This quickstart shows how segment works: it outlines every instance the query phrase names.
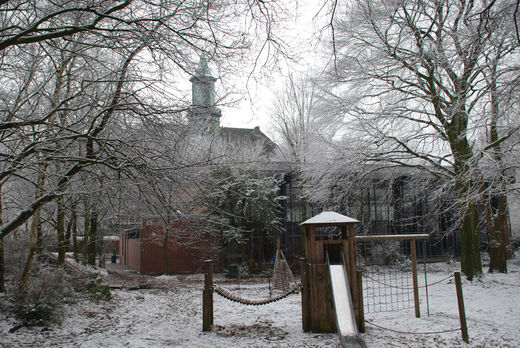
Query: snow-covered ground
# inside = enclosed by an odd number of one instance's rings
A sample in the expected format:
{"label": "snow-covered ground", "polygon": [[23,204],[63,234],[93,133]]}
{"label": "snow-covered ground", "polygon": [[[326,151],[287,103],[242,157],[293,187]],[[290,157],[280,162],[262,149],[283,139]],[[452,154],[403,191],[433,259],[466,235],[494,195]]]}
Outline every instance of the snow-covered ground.
{"label": "snow-covered ground", "polygon": [[[215,314],[214,331],[207,333],[202,332],[201,302],[202,296],[202,275],[187,276],[163,276],[155,278],[151,289],[113,291],[114,301],[99,304],[84,302],[66,308],[65,318],[61,324],[50,328],[24,327],[12,333],[8,331],[18,323],[0,314],[0,346],[5,347],[334,347],[340,345],[337,336],[332,334],[303,333],[301,329],[301,304],[299,295],[292,295],[280,301],[262,306],[246,306],[229,301],[215,294],[214,310]],[[471,282],[463,280],[463,288],[470,342],[468,346],[462,341],[460,331],[450,331],[460,326],[453,277],[448,276],[458,269],[458,264],[428,264],[428,284],[450,277],[429,288],[430,316],[427,312],[424,287],[421,291],[421,318],[416,318],[412,309],[366,315],[368,331],[362,335],[368,347],[516,347],[520,346],[520,258],[509,262],[509,274],[486,274],[480,279]],[[221,280],[221,286],[234,293],[246,298],[259,299],[268,296],[268,283],[263,281],[238,283]],[[448,331],[434,334],[413,334],[390,331],[377,326],[399,331],[420,333]],[[420,274],[419,279],[422,285],[424,277]]]}

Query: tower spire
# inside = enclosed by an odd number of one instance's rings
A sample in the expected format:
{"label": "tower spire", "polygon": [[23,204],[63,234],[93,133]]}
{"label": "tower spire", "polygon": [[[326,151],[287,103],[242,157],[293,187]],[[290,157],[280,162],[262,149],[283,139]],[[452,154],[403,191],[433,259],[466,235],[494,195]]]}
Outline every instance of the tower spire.
{"label": "tower spire", "polygon": [[212,77],[211,74],[210,70],[208,65],[206,56],[204,52],[202,52],[202,54],[200,56],[199,62],[197,67],[195,71],[196,76],[203,76]]}
{"label": "tower spire", "polygon": [[200,56],[199,62],[195,70],[195,74],[191,76],[190,81],[192,84],[192,104],[190,112],[190,121],[195,124],[202,127],[202,132],[206,134],[214,134],[219,131],[220,123],[221,111],[215,107],[214,92],[214,84],[217,79],[211,75],[206,56],[204,52]]}

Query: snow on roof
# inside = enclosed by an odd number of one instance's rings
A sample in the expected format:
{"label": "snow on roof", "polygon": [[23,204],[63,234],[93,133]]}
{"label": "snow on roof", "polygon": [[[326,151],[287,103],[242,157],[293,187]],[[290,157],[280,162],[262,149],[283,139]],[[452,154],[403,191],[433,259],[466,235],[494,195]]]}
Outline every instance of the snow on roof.
{"label": "snow on roof", "polygon": [[314,224],[333,224],[354,223],[358,223],[359,221],[355,219],[349,217],[335,212],[327,211],[328,212],[323,212],[301,223],[301,225]]}

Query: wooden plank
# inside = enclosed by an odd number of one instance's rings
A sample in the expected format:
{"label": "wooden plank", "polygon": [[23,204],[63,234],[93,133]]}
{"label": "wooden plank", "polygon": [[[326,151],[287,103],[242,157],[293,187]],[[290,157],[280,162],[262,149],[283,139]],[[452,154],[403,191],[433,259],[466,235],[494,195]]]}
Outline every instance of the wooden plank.
{"label": "wooden plank", "polygon": [[356,256],[355,245],[355,228],[354,224],[350,224],[348,232],[348,244],[349,256],[347,268],[349,271],[348,273],[351,293],[356,319],[359,323],[360,313],[359,302],[358,286],[357,275]]}
{"label": "wooden plank", "polygon": [[315,259],[312,263],[322,264],[326,262],[324,254],[324,241],[318,240],[319,241],[315,241],[315,245],[316,249]]}
{"label": "wooden plank", "polygon": [[316,261],[317,253],[316,248],[315,231],[315,227],[314,225],[310,225],[308,226],[309,234],[309,259],[308,257],[310,264],[318,263]]}
{"label": "wooden plank", "polygon": [[425,239],[429,239],[429,234],[397,234],[393,235],[379,235],[359,236],[355,236],[355,241],[358,242],[368,241],[387,240],[402,240]]}
{"label": "wooden plank", "polygon": [[323,240],[322,242],[326,245],[343,244],[344,240],[340,239],[336,240]]}
{"label": "wooden plank", "polygon": [[332,293],[328,265],[324,264],[310,264],[310,290],[311,304],[310,308],[311,320],[311,332],[336,332],[336,327],[332,305]]}

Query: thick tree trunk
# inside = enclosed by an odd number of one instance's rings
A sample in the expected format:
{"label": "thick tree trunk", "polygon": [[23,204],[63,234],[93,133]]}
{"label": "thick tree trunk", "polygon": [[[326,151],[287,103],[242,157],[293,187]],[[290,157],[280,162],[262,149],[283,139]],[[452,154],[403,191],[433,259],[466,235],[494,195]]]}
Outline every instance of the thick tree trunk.
{"label": "thick tree trunk", "polygon": [[462,109],[455,114],[448,128],[448,136],[450,145],[454,159],[455,185],[455,193],[459,203],[459,213],[462,220],[460,228],[461,248],[461,270],[467,278],[471,280],[475,276],[482,274],[482,267],[480,254],[478,228],[478,213],[476,204],[473,197],[478,195],[478,188],[475,188],[472,172],[472,161],[473,153],[466,136],[467,124],[468,120],[466,110]]}
{"label": "thick tree trunk", "polygon": [[461,242],[461,270],[469,280],[472,280],[474,276],[482,274],[482,267],[480,255],[479,238],[477,226],[478,226],[478,211],[475,203],[469,203],[465,210],[466,210],[463,214],[463,219],[460,232]]}
{"label": "thick tree trunk", "polygon": [[497,202],[496,213],[494,207],[489,207],[490,212],[485,215],[489,215],[488,219],[489,237],[489,253],[490,259],[489,268],[489,272],[496,272],[507,273],[507,256],[506,251],[507,243],[506,239],[507,227],[507,218],[508,214],[507,207],[507,198],[504,194],[497,196]]}
{"label": "thick tree trunk", "polygon": [[[508,213],[506,174],[504,167],[501,146],[499,140],[498,126],[497,125],[500,114],[500,109],[496,83],[496,76],[497,62],[493,61],[491,68],[492,77],[490,85],[491,107],[491,118],[489,126],[489,141],[494,159],[499,170],[498,185],[498,193],[494,193],[495,190],[491,190],[491,194],[486,192],[484,201],[485,207],[487,224],[489,229],[489,255],[490,259],[489,272],[495,272],[507,273],[507,253]],[[494,207],[492,194],[495,196],[497,204]]]}
{"label": "thick tree trunk", "polygon": [[57,199],[57,227],[58,249],[58,264],[63,265],[65,261],[66,248],[65,237],[65,213],[63,197],[61,194]]}

